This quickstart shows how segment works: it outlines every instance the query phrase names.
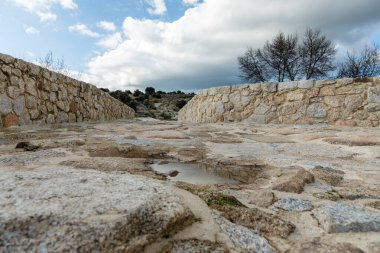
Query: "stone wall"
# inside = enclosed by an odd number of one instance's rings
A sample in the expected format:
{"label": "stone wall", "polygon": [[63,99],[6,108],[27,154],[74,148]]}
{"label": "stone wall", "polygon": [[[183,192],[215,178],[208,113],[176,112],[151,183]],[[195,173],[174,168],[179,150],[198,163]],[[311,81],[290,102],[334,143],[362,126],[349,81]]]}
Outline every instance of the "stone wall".
{"label": "stone wall", "polygon": [[362,126],[367,127],[378,126],[380,118],[380,77],[375,78],[365,78],[316,81],[311,80],[277,83],[261,83],[219,87],[202,90],[179,112],[179,120],[182,121],[210,123],[215,122],[229,122],[246,121],[260,123],[302,124],[325,123],[336,125]]}
{"label": "stone wall", "polygon": [[39,124],[47,124],[69,122],[77,122],[93,120],[108,120],[134,117],[134,111],[124,104],[94,86],[68,77],[63,75],[13,57],[0,53],[0,126],[8,127],[14,125]]}

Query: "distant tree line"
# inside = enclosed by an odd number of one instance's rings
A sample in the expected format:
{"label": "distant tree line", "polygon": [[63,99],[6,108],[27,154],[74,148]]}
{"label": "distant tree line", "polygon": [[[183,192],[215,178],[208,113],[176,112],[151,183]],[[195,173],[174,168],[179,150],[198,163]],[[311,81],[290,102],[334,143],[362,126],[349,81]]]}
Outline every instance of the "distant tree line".
{"label": "distant tree line", "polygon": [[[152,87],[146,87],[144,92],[137,89],[132,92],[129,90],[122,91],[122,90],[111,91],[106,88],[99,88],[103,91],[109,93],[113,97],[126,104],[132,108],[136,111],[139,103],[144,105],[148,108],[153,108],[153,102],[159,102],[163,95],[170,94],[186,94],[180,90],[169,92],[161,91],[157,91]],[[176,102],[176,106],[179,110],[188,102],[185,100],[178,100]],[[196,95],[193,92],[192,95]]]}
{"label": "distant tree line", "polygon": [[307,28],[300,40],[298,35],[294,34],[285,35],[283,32],[279,32],[271,41],[267,41],[262,48],[255,49],[250,46],[243,55],[238,57],[240,76],[244,81],[257,82],[276,81],[281,82],[289,80],[291,81],[305,79],[321,79],[327,77],[336,71],[339,78],[348,77],[364,77],[380,75],[380,50],[378,45],[365,45],[361,51],[357,52],[348,52],[345,58],[337,66],[334,64],[335,56],[337,51],[334,43],[319,31]]}

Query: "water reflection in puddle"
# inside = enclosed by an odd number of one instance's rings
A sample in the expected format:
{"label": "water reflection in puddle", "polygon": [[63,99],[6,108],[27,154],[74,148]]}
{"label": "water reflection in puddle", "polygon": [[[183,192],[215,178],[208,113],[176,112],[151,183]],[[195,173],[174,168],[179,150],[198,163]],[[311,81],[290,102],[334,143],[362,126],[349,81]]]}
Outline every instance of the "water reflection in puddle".
{"label": "water reflection in puddle", "polygon": [[208,173],[194,164],[176,163],[168,163],[166,164],[155,164],[151,165],[153,170],[162,173],[167,174],[173,171],[177,171],[179,172],[177,176],[173,177],[168,176],[168,179],[174,181],[181,181],[194,184],[220,184],[229,185],[238,184],[238,182],[234,180],[213,175]]}

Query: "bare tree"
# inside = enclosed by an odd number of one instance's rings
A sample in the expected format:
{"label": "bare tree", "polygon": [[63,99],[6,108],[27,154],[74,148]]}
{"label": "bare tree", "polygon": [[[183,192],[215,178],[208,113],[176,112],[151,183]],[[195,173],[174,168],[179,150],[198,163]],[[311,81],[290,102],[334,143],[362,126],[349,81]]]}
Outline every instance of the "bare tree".
{"label": "bare tree", "polygon": [[302,43],[299,47],[300,65],[301,71],[304,76],[307,80],[313,78],[318,79],[322,77],[326,77],[330,72],[335,70],[336,68],[333,64],[334,56],[335,58],[336,51],[334,43],[326,38],[326,36],[322,35],[320,30],[314,30],[310,28],[307,28],[304,34]]}
{"label": "bare tree", "polygon": [[287,80],[293,81],[302,78],[310,79],[311,78],[319,78],[327,76],[329,72],[336,69],[333,64],[333,59],[336,53],[334,44],[323,35],[322,36],[320,30],[313,30],[309,27],[305,32],[302,43],[298,44],[298,35],[289,35],[279,32],[271,42],[267,41],[262,49],[255,49],[249,48],[244,55],[238,58],[239,68],[241,73],[240,77],[247,81],[262,82],[272,80],[276,80],[280,82]]}
{"label": "bare tree", "polygon": [[281,31],[271,42],[267,41],[262,49],[253,50],[252,48],[249,48],[244,55],[238,58],[239,66],[242,78],[247,81],[257,81],[262,82],[272,80],[276,80],[280,82],[288,79],[291,80],[295,80],[299,70],[298,62],[297,43],[298,39],[296,35],[290,35],[286,36]]}
{"label": "bare tree", "polygon": [[268,77],[267,68],[265,62],[260,59],[257,54],[258,54],[257,49],[255,52],[253,48],[248,48],[246,52],[243,56],[239,57],[238,56],[239,68],[241,72],[241,73],[240,77],[244,80],[254,82],[264,82],[271,78]]}
{"label": "bare tree", "polygon": [[353,77],[351,78],[360,77],[371,77],[380,75],[380,46],[374,43],[373,45],[366,44],[363,48],[359,53],[348,52],[344,61],[340,64],[338,74],[338,78],[347,77]]}

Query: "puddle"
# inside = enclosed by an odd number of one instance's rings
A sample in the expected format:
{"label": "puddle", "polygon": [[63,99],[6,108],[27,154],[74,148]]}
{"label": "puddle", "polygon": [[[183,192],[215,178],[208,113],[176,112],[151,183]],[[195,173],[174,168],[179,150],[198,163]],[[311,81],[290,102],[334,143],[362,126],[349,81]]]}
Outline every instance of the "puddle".
{"label": "puddle", "polygon": [[174,181],[181,181],[193,184],[217,184],[232,185],[240,183],[232,179],[221,177],[208,173],[204,170],[194,164],[176,163],[169,163],[167,164],[155,164],[151,165],[152,169],[158,172],[166,174],[174,170],[179,172],[177,176],[173,177],[168,176],[167,179]]}

